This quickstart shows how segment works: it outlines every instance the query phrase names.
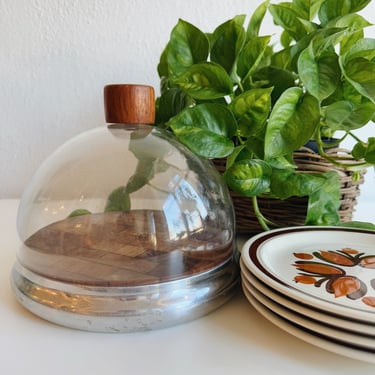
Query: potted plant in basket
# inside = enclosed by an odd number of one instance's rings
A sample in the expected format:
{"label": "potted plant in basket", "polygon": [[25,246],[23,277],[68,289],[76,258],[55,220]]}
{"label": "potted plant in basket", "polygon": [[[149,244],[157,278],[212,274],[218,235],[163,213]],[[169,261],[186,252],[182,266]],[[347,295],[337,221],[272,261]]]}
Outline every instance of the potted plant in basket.
{"label": "potted plant in basket", "polygon": [[[304,225],[342,225],[340,215],[340,179],[337,169],[351,172],[351,180],[359,179],[366,168],[375,165],[375,137],[360,139],[354,132],[365,126],[374,126],[371,120],[375,119],[375,39],[364,37],[364,28],[371,24],[358,13],[366,7],[371,0],[320,0],[312,1],[294,0],[275,4],[266,1],[257,8],[245,24],[246,15],[239,15],[221,24],[210,34],[183,20],[179,20],[171,32],[170,39],[161,55],[158,70],[161,81],[161,93],[157,101],[157,125],[169,129],[183,144],[202,157],[226,162],[221,170],[228,186],[233,193],[250,200],[256,217],[262,229],[267,230],[275,225],[259,210],[259,200],[265,197],[281,201],[296,197],[307,197]],[[328,166],[324,172],[303,173],[296,165],[295,152],[312,140],[316,142],[318,155]],[[354,137],[355,145],[348,153],[330,152],[324,139],[338,137],[331,146],[336,147],[347,137]],[[259,34],[268,11],[281,31],[276,42],[272,36]],[[354,223],[358,225],[374,227],[371,223]]]}

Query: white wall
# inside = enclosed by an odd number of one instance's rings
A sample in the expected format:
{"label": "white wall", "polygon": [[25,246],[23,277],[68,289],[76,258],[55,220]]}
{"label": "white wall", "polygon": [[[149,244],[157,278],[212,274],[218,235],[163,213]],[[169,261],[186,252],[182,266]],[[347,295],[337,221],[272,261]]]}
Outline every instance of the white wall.
{"label": "white wall", "polygon": [[[262,0],[74,0],[0,0],[0,198],[19,197],[35,169],[56,147],[83,130],[104,124],[102,92],[103,86],[109,83],[140,83],[152,85],[158,90],[159,81],[156,69],[160,54],[169,37],[169,33],[179,18],[185,19],[205,31],[213,31],[214,27],[238,14],[250,14]],[[374,178],[371,170],[363,188],[364,196],[375,200]],[[375,5],[372,1],[366,12],[366,17],[375,23]],[[270,21],[265,31],[275,30]]]}

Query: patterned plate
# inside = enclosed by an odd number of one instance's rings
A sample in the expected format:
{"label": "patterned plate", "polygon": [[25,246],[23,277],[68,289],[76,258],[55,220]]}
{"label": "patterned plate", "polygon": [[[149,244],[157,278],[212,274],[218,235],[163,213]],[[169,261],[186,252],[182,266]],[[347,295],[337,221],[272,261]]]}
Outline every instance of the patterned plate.
{"label": "patterned plate", "polygon": [[295,227],[278,229],[262,233],[249,239],[243,246],[241,256],[244,265],[262,282],[286,296],[300,302],[346,318],[368,322],[375,323],[375,231],[338,227],[313,227]]}
{"label": "patterned plate", "polygon": [[375,342],[374,337],[362,335],[327,325],[323,320],[319,322],[308,318],[273,301],[261,293],[243,278],[242,285],[242,289],[248,292],[260,303],[281,317],[295,324],[303,329],[307,329],[320,335],[325,338],[353,348],[370,351],[375,355]]}
{"label": "patterned plate", "polygon": [[328,325],[363,335],[371,336],[375,344],[375,324],[370,324],[366,322],[355,321],[351,319],[347,319],[333,314],[328,314],[326,311],[317,309],[289,298],[264,284],[258,279],[244,266],[241,260],[241,279],[259,292],[274,302],[300,314],[314,321],[323,322]]}
{"label": "patterned plate", "polygon": [[295,324],[281,317],[266,307],[254,298],[246,289],[244,293],[251,305],[265,318],[278,327],[290,334],[308,343],[316,346],[328,351],[354,359],[368,362],[375,363],[375,354],[371,351],[363,350],[345,345],[339,343],[328,339],[316,333],[306,329],[302,329]]}

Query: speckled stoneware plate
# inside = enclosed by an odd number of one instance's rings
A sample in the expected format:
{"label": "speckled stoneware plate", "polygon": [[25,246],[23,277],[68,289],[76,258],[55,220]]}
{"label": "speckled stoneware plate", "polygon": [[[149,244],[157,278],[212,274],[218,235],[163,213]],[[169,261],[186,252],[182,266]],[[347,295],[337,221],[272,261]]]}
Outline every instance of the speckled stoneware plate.
{"label": "speckled stoneware plate", "polygon": [[262,316],[281,329],[294,336],[308,343],[316,346],[328,351],[347,357],[358,360],[375,363],[375,352],[371,350],[361,349],[342,344],[333,340],[331,340],[315,332],[306,329],[302,329],[296,324],[285,319],[266,307],[258,301],[245,289],[244,293],[250,303]]}
{"label": "speckled stoneware plate", "polygon": [[375,231],[338,227],[293,227],[274,230],[262,233],[249,239],[243,246],[241,255],[242,261],[252,274],[267,285],[288,297],[300,302],[343,317],[366,322],[375,323]]}
{"label": "speckled stoneware plate", "polygon": [[243,282],[246,282],[245,286],[249,285],[257,290],[257,292],[262,294],[269,299],[280,305],[284,306],[290,310],[297,312],[305,317],[318,322],[324,322],[324,324],[334,327],[337,329],[345,329],[345,330],[363,335],[372,336],[375,345],[375,324],[371,324],[367,322],[362,322],[349,319],[332,314],[327,313],[326,311],[314,308],[289,298],[264,284],[258,279],[244,266],[242,261],[240,262],[241,268],[241,277]]}

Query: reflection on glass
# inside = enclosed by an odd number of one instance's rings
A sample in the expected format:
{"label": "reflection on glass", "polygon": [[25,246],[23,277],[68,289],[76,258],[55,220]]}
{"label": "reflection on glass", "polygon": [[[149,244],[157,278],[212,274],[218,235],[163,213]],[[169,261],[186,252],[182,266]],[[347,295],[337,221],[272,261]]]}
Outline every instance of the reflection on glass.
{"label": "reflection on glass", "polygon": [[222,264],[232,257],[234,246],[234,221],[232,203],[220,176],[209,162],[198,158],[163,131],[149,126],[135,126],[130,129],[100,127],[81,134],[57,149],[38,170],[21,200],[18,218],[18,231],[24,243],[17,256],[23,266],[40,275],[64,282],[92,285],[142,285],[174,280],[206,271]]}

